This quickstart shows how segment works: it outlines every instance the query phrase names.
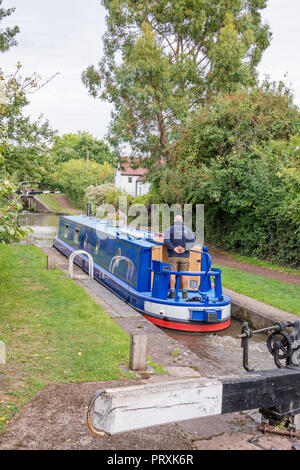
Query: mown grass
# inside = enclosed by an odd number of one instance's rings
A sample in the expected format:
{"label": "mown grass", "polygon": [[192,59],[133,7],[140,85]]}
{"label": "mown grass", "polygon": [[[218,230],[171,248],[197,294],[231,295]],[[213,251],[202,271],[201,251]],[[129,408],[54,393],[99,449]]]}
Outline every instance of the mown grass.
{"label": "mown grass", "polygon": [[[51,194],[40,194],[36,196],[36,197],[46,205],[52,212],[59,213],[77,214],[78,212],[67,209],[61,206],[55,195]],[[61,194],[59,194],[63,196],[65,195]]]}
{"label": "mown grass", "polygon": [[218,265],[213,266],[222,270],[222,282],[223,286],[242,294],[253,298],[265,303],[296,315],[300,316],[300,287],[289,283],[276,280],[263,276],[261,276],[236,269]]}
{"label": "mown grass", "polygon": [[253,257],[247,257],[242,255],[231,253],[226,253],[226,255],[234,259],[254,265],[259,266],[270,269],[288,273],[300,276],[300,269],[295,268],[291,268],[284,266],[276,264]]}
{"label": "mown grass", "polygon": [[24,245],[0,246],[0,339],[5,343],[7,353],[5,365],[0,365],[0,433],[5,429],[4,425],[23,404],[41,389],[51,383],[108,380],[132,377],[130,373],[126,375],[119,367],[122,363],[128,363],[130,342],[128,335],[116,325],[104,310],[75,283],[57,269],[50,271],[46,269],[46,256],[38,247]]}

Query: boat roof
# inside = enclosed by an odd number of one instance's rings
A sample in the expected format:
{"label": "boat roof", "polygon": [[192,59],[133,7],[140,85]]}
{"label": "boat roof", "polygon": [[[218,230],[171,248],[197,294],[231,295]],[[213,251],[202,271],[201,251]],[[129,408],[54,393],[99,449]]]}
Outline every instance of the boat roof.
{"label": "boat roof", "polygon": [[82,214],[79,215],[63,216],[64,219],[74,223],[102,233],[104,232],[115,237],[116,238],[129,241],[144,247],[151,247],[156,245],[160,245],[163,243],[163,239],[161,242],[155,239],[155,233],[132,226],[113,226],[108,223],[107,219],[103,219],[95,217],[92,217]]}

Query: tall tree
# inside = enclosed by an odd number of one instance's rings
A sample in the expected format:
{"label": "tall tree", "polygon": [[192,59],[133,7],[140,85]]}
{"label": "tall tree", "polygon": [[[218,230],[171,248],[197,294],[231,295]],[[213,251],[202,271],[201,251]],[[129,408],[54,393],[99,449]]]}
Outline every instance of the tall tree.
{"label": "tall tree", "polygon": [[114,179],[114,168],[106,162],[102,165],[94,161],[89,161],[87,162],[81,159],[72,159],[58,165],[57,170],[53,177],[55,183],[61,190],[67,194],[76,207],[84,207],[84,194],[86,189],[90,186],[95,186],[100,185],[106,182],[112,183]]}
{"label": "tall tree", "polygon": [[229,95],[219,95],[190,115],[187,127],[174,147],[174,158],[172,167],[168,166],[160,167],[152,181],[154,193],[159,195],[160,200],[170,204],[181,203],[205,204],[205,239],[212,244],[226,250],[295,266],[300,265],[300,115],[299,108],[294,104],[291,92],[281,83],[277,84],[266,81],[259,87]]}
{"label": "tall tree", "polygon": [[[6,75],[0,66],[0,178],[17,182],[30,179],[40,181],[43,176],[47,171],[47,165],[51,162],[47,151],[54,137],[55,133],[50,127],[48,121],[43,121],[41,116],[33,123],[28,116],[24,116],[24,109],[29,103],[29,98],[30,94],[34,93],[50,81],[53,77],[43,83],[35,72],[30,76],[23,78],[20,73],[21,65],[18,61],[15,73]],[[14,27],[0,28],[0,53],[4,53],[11,47],[17,44],[15,37],[19,31],[18,25]],[[15,10],[15,8],[4,9],[2,6],[3,0],[0,0],[0,25],[6,17],[10,16]]]}
{"label": "tall tree", "polygon": [[88,133],[79,131],[77,134],[71,133],[56,137],[51,153],[55,162],[60,163],[68,161],[72,159],[76,159],[93,160],[101,164],[105,162],[113,164],[114,162],[114,156],[111,152],[108,145],[102,140],[97,139]]}
{"label": "tall tree", "polygon": [[[11,46],[13,46],[17,44],[15,36],[19,33],[19,29],[17,25],[12,28],[8,27],[4,29],[0,29],[0,52],[4,52],[8,50]],[[2,8],[3,0],[0,0],[0,23],[1,23],[3,19],[11,15],[15,10],[15,8],[11,8],[7,9]]]}
{"label": "tall tree", "polygon": [[[27,230],[22,230],[18,225],[18,213],[21,209],[21,205],[19,202],[19,197],[16,192],[16,187],[7,180],[3,180],[4,172],[3,163],[4,165],[4,156],[6,144],[7,128],[3,122],[3,118],[6,108],[6,94],[7,90],[2,71],[0,68],[0,243],[11,243],[19,241],[27,237],[28,233]],[[0,53],[4,53],[12,46],[17,45],[15,38],[16,34],[19,32],[19,28],[16,26],[13,28],[0,29]],[[4,10],[1,6],[4,0],[0,0],[0,25],[4,18],[11,15],[15,9],[13,8]]]}
{"label": "tall tree", "polygon": [[32,123],[28,117],[24,116],[23,109],[28,103],[27,93],[31,93],[40,86],[36,75],[22,79],[19,74],[20,65],[19,63],[15,74],[5,77],[0,68],[0,81],[3,85],[2,94],[0,88],[0,243],[13,243],[27,237],[29,231],[20,229],[18,225],[18,212],[23,208],[19,201],[19,197],[16,191],[17,186],[10,181],[18,182],[26,180],[40,180],[46,172],[50,160],[47,154],[47,148],[54,134],[50,128],[48,122],[41,122],[41,119]]}
{"label": "tall tree", "polygon": [[164,157],[169,162],[172,158],[170,147],[175,132],[180,132],[182,124],[188,113],[212,95],[221,91],[232,92],[242,86],[246,87],[256,82],[256,67],[260,60],[263,52],[269,44],[271,35],[268,26],[262,24],[261,11],[266,5],[267,0],[118,0],[101,0],[107,11],[107,31],[104,37],[104,55],[97,67],[89,66],[82,75],[83,81],[92,96],[111,102],[114,106],[109,135],[111,143],[119,150],[125,145],[130,145],[135,155],[147,155],[152,157],[148,162]]}
{"label": "tall tree", "polygon": [[4,100],[2,104],[0,102],[0,177],[13,181],[18,182],[26,180],[35,180],[39,182],[46,172],[50,161],[49,149],[53,142],[56,133],[51,128],[48,121],[44,120],[40,117],[35,121],[31,121],[29,117],[24,115],[24,109],[29,103],[29,98],[30,94],[34,93],[44,85],[35,73],[29,77],[23,78],[20,73],[21,65],[18,62],[15,73],[5,76],[0,69],[0,80],[4,85]]}
{"label": "tall tree", "polygon": [[[12,46],[17,44],[15,37],[19,31],[18,25],[13,28],[0,28],[0,53],[4,53]],[[0,120],[4,114],[5,110],[6,96],[6,89],[3,72],[0,67]],[[1,163],[3,163],[4,145],[5,129],[2,122],[0,128],[0,178],[1,176]],[[6,9],[2,8],[3,0],[0,0],[0,26],[4,19],[12,14],[15,10],[15,8]]]}

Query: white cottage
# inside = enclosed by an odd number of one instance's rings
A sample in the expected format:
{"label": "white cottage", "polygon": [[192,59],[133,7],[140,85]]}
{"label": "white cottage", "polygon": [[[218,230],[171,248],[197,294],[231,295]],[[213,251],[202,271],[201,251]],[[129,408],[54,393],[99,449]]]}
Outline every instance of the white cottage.
{"label": "white cottage", "polygon": [[116,171],[115,178],[115,184],[117,188],[125,192],[134,196],[138,196],[143,195],[148,193],[150,189],[150,183],[146,182],[143,182],[142,178],[148,171],[147,169],[140,167],[136,167],[140,160],[136,159],[132,159],[129,157],[121,157],[121,161],[119,167]]}

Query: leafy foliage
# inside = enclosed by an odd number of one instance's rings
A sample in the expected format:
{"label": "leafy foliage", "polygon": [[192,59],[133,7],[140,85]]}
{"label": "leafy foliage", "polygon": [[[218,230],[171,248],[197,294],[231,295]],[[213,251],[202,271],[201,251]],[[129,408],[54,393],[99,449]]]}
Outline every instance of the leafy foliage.
{"label": "leafy foliage", "polygon": [[[40,133],[48,137],[48,126],[45,124],[43,130],[39,129],[38,123],[30,124],[29,119],[24,117],[22,113],[23,108],[28,102],[25,94],[37,87],[37,78],[36,76],[22,80],[19,74],[20,65],[19,63],[15,74],[5,78],[0,67],[0,243],[7,244],[18,242],[28,236],[28,230],[21,229],[18,224],[18,214],[22,207],[20,203],[16,185],[9,182],[7,176],[18,179],[17,171],[21,166],[19,157],[21,157],[25,167],[27,163],[26,156],[32,158],[32,153],[29,152],[30,142],[33,153],[37,150],[37,135]],[[15,37],[20,29],[16,26],[12,28],[0,29],[0,53],[6,52],[11,47],[17,44]],[[0,22],[14,12],[15,8],[5,9],[1,8],[4,1],[0,0]]]}
{"label": "leafy foliage", "polygon": [[269,259],[296,266],[300,263],[300,195],[299,174],[300,112],[293,104],[291,94],[282,86],[266,83],[262,87],[246,92],[216,97],[209,105],[199,108],[189,119],[185,130],[174,149],[174,166],[166,166],[153,175],[153,183],[161,199],[170,203],[201,203],[205,205],[205,222],[206,238],[211,242],[225,249]]}
{"label": "leafy foliage", "polygon": [[86,189],[85,194],[85,202],[87,203],[91,203],[91,209],[93,214],[96,215],[97,208],[104,204],[106,204],[107,200],[106,199],[108,193],[114,191],[115,191],[115,185],[112,183],[106,183],[101,185],[95,186],[90,186]]}
{"label": "leafy foliage", "polygon": [[15,73],[5,77],[0,68],[0,79],[4,84],[4,92],[5,100],[0,106],[0,176],[19,182],[27,180],[33,180],[39,182],[48,171],[51,164],[50,156],[48,150],[54,139],[55,133],[51,128],[48,121],[43,121],[42,117],[32,123],[30,118],[24,115],[24,108],[29,104],[28,95],[33,93],[43,86],[38,76],[35,74],[24,79],[20,75],[21,64],[18,62]]}
{"label": "leafy foliage", "polygon": [[141,196],[133,196],[117,189],[113,183],[106,183],[98,186],[91,186],[86,189],[85,194],[85,206],[88,201],[91,205],[92,214],[97,215],[97,209],[103,205],[108,204],[114,207],[115,210],[123,210],[123,207],[120,207],[120,198],[125,196],[128,210],[132,204],[141,206],[146,207],[150,217],[151,211],[151,204],[156,202],[155,200],[155,196],[150,192],[145,195]]}
{"label": "leafy foliage", "polygon": [[28,234],[28,230],[22,229],[18,226],[18,213],[21,209],[22,206],[19,202],[19,197],[16,192],[16,187],[12,184],[7,181],[2,181],[4,182],[0,182],[0,243],[4,243],[8,244],[20,241],[21,240],[27,238]]}
{"label": "leafy foliage", "polygon": [[59,165],[54,175],[54,180],[61,190],[68,195],[73,203],[78,207],[83,207],[85,194],[85,190],[90,186],[93,185],[97,186],[106,182],[113,182],[114,176],[114,168],[107,163],[100,165],[99,163],[92,161],[87,162],[83,160],[76,160],[72,159]]}
{"label": "leafy foliage", "polygon": [[55,163],[62,163],[72,159],[76,159],[93,160],[100,164],[106,163],[114,164],[114,156],[111,152],[107,144],[102,140],[98,140],[88,133],[80,131],[76,134],[71,133],[56,137],[55,142],[51,150],[52,155]]}
{"label": "leafy foliage", "polygon": [[262,24],[260,12],[266,5],[266,0],[219,0],[215,1],[207,0],[132,0],[118,1],[102,0],[107,10],[107,32],[104,37],[104,57],[97,68],[90,66],[83,74],[83,80],[91,95],[112,102],[115,108],[110,129],[110,141],[121,153],[124,145],[130,145],[135,156],[144,155],[152,157],[145,161],[149,164],[164,157],[169,162],[172,158],[171,147],[175,131],[180,132],[182,123],[191,110],[219,91],[234,92],[242,86],[254,85],[256,79],[255,68],[259,62],[263,51],[269,45],[270,33],[268,27]]}
{"label": "leafy foliage", "polygon": [[[12,28],[8,27],[0,30],[0,52],[5,52],[11,47],[16,45],[17,44],[15,36],[19,33],[19,29],[17,25]],[[3,0],[0,0],[0,23],[5,18],[11,15],[15,10],[15,8],[11,8],[7,9],[2,8]]]}

